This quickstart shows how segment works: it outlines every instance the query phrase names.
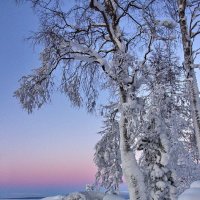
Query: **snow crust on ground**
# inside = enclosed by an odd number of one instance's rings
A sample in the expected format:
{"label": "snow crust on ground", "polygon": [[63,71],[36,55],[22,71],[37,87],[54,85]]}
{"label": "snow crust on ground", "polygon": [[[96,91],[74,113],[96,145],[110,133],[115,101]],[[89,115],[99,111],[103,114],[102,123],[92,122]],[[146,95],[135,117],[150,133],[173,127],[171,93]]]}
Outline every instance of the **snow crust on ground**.
{"label": "snow crust on ground", "polygon": [[184,192],[179,196],[178,200],[200,200],[200,189],[196,189],[192,188],[194,189],[189,189]]}
{"label": "snow crust on ground", "polygon": [[43,198],[40,200],[64,200],[65,197],[60,195],[56,196],[55,196]]}
{"label": "snow crust on ground", "polygon": [[200,191],[200,180],[198,181],[196,181],[191,184],[190,188],[199,188]]}
{"label": "snow crust on ground", "polygon": [[91,191],[89,192],[79,192],[71,193],[67,196],[60,196],[62,195],[56,196],[43,198],[42,200],[125,200],[124,198],[117,196],[119,195],[107,194],[105,196],[105,194],[98,192]]}
{"label": "snow crust on ground", "polygon": [[125,200],[125,199],[116,195],[108,194],[109,195],[105,195],[103,199],[104,200]]}
{"label": "snow crust on ground", "polygon": [[69,194],[66,198],[65,196],[64,200],[86,200],[86,196],[84,194],[80,193],[73,193]]}
{"label": "snow crust on ground", "polygon": [[102,200],[104,198],[105,194],[100,192],[91,191],[88,191],[84,192],[80,192],[85,195],[86,199],[87,200]]}
{"label": "snow crust on ground", "polygon": [[200,181],[196,181],[192,183],[189,189],[185,190],[179,197],[178,200],[200,200]]}
{"label": "snow crust on ground", "polygon": [[[61,196],[61,195],[50,197],[43,198],[42,200],[125,200],[125,199],[117,195],[110,194],[106,194],[106,196],[104,193],[91,191],[86,191],[84,192],[79,192],[71,193],[67,196]],[[178,198],[178,200],[200,200],[200,180],[192,183],[189,189],[185,190]]]}

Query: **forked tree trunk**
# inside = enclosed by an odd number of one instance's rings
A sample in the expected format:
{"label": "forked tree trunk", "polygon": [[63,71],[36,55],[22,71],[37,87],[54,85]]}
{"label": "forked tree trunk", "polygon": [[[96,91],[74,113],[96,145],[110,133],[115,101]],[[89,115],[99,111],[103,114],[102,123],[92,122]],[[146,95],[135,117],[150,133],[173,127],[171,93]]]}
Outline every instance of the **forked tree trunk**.
{"label": "forked tree trunk", "polygon": [[199,91],[197,83],[197,81],[195,73],[193,66],[194,66],[194,62],[192,52],[192,48],[191,37],[188,30],[186,16],[185,12],[186,8],[186,0],[178,0],[179,10],[179,16],[180,20],[179,20],[182,37],[182,41],[184,54],[184,64],[187,74],[187,78],[189,82],[190,102],[192,110],[192,113],[195,133],[197,145],[199,153],[199,157],[200,155],[200,106]]}
{"label": "forked tree trunk", "polygon": [[[141,172],[135,157],[135,155],[131,149],[129,144],[127,132],[127,120],[122,110],[120,120],[120,149],[122,165],[123,174],[129,191],[130,200],[147,200],[144,179],[143,173]],[[126,95],[124,95],[124,91],[121,90],[121,102],[122,104],[127,102]]]}

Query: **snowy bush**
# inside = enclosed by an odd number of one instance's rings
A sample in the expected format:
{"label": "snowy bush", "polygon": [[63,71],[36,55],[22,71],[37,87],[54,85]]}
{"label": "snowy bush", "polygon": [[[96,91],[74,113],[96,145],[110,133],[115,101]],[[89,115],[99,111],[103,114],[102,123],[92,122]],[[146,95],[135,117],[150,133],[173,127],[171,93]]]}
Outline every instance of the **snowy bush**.
{"label": "snowy bush", "polygon": [[66,200],[86,200],[86,199],[85,195],[84,195],[80,193],[72,193],[68,195],[65,199]]}
{"label": "snowy bush", "polygon": [[103,200],[103,197],[106,195],[104,193],[95,191],[84,191],[86,192],[81,192],[81,194],[83,194],[86,198],[88,200]]}
{"label": "snowy bush", "polygon": [[124,200],[124,198],[117,196],[119,195],[107,194],[109,195],[104,195],[106,196],[102,199],[105,200]]}
{"label": "snowy bush", "polygon": [[85,187],[86,191],[89,191],[87,192],[92,191],[94,190],[94,185],[88,184],[86,184],[86,189]]}

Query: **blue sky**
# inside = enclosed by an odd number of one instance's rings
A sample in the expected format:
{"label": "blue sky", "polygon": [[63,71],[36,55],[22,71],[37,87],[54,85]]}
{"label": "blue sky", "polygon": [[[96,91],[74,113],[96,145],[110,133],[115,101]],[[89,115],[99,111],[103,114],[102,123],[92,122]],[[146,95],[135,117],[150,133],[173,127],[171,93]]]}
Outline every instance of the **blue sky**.
{"label": "blue sky", "polygon": [[30,42],[24,39],[31,35],[31,31],[37,30],[38,25],[38,21],[28,3],[17,6],[13,0],[0,0],[0,22],[1,26],[0,37],[0,120],[0,197],[6,196],[15,197],[13,196],[45,195],[50,195],[60,193],[66,193],[72,191],[84,189],[85,184],[93,181],[95,172],[95,168],[93,162],[94,146],[100,137],[96,133],[100,130],[101,124],[101,119],[94,115],[90,115],[86,113],[85,109],[76,109],[72,108],[67,100],[64,96],[57,93],[53,95],[52,103],[46,105],[40,110],[34,112],[33,114],[29,115],[22,109],[18,101],[13,97],[13,93],[19,86],[18,81],[22,76],[28,74],[31,70],[39,65],[39,61],[38,57],[40,47],[33,48]]}
{"label": "blue sky", "polygon": [[33,48],[30,42],[24,39],[30,35],[31,31],[37,30],[38,22],[37,18],[30,7],[27,3],[17,6],[13,0],[2,0],[0,3],[0,22],[1,26],[0,37],[0,97],[1,95],[0,107],[0,194],[12,196],[23,194],[40,193],[56,193],[60,192],[65,193],[73,190],[84,189],[84,184],[93,181],[95,170],[93,162],[93,148],[99,137],[96,133],[100,130],[101,125],[100,120],[96,116],[87,114],[84,109],[73,109],[65,97],[57,93],[53,96],[52,103],[48,104],[41,109],[29,115],[22,109],[18,101],[13,97],[13,93],[19,85],[18,81],[22,75],[28,74],[31,70],[39,65],[38,55],[40,48]]}

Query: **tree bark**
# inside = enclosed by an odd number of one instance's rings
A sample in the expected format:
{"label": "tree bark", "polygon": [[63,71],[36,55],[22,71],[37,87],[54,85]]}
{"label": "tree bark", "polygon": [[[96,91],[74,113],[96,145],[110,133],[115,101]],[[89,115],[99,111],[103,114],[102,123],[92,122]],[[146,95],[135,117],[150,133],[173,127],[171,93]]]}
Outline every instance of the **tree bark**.
{"label": "tree bark", "polygon": [[178,8],[179,14],[179,21],[181,32],[182,38],[182,42],[184,54],[184,66],[186,70],[187,74],[187,78],[189,82],[190,101],[192,112],[195,134],[198,149],[199,155],[200,157],[200,106],[199,91],[195,72],[193,67],[194,63],[192,52],[192,48],[191,37],[188,30],[186,16],[185,12],[186,8],[186,0],[178,0],[179,10]]}
{"label": "tree bark", "polygon": [[[131,200],[147,200],[145,187],[144,178],[143,174],[139,168],[138,164],[136,160],[135,155],[131,148],[130,148],[128,135],[127,134],[127,126],[126,128],[127,123],[127,119],[122,109],[120,120],[120,149],[122,165],[123,174],[129,191],[130,199]],[[124,90],[122,89],[120,90],[121,94],[121,105],[122,105],[127,102],[127,95],[126,95]]]}

